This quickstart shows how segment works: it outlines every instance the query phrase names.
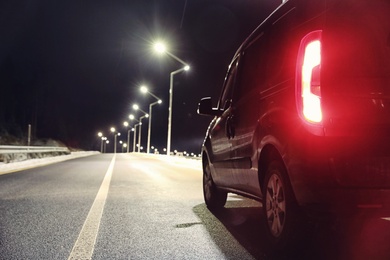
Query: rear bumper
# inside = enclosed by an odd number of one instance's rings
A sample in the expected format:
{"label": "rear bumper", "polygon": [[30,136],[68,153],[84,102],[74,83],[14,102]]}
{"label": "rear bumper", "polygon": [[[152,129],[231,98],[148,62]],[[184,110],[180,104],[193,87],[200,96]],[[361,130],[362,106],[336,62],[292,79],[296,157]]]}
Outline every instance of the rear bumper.
{"label": "rear bumper", "polygon": [[388,142],[371,142],[371,146],[367,146],[367,141],[363,147],[357,140],[329,139],[324,139],[311,140],[312,144],[303,149],[301,144],[299,151],[295,151],[293,156],[290,157],[288,169],[292,186],[297,202],[302,206],[307,206],[316,205],[324,208],[328,210],[333,209],[343,209],[347,210],[356,209],[390,209],[390,157],[387,146]]}

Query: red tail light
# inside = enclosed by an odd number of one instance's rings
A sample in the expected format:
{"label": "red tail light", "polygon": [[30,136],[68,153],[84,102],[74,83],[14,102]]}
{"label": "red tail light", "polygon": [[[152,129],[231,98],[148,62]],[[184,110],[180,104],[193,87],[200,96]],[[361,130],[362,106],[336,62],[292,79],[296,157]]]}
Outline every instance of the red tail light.
{"label": "red tail light", "polygon": [[322,31],[313,31],[305,36],[301,41],[298,53],[296,75],[296,95],[298,111],[302,118],[308,122],[317,124],[322,122],[321,95],[321,81],[320,77],[321,67],[321,37]]}

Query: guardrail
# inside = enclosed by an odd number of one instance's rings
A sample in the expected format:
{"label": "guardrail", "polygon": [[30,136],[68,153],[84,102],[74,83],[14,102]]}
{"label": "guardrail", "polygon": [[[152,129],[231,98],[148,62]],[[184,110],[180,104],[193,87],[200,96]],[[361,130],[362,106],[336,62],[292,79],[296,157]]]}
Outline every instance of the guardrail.
{"label": "guardrail", "polygon": [[56,147],[34,146],[18,146],[4,145],[0,145],[0,161],[7,163],[16,161],[20,161],[35,158],[41,158],[51,156],[55,156],[59,155],[70,154],[69,148],[65,147]]}

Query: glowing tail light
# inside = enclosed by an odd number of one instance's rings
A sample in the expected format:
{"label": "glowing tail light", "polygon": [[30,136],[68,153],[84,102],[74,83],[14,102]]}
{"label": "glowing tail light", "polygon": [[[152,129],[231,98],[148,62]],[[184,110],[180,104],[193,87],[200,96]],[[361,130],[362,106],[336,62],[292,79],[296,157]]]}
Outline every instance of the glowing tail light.
{"label": "glowing tail light", "polygon": [[299,114],[307,121],[313,123],[322,123],[321,94],[321,83],[320,79],[321,65],[321,31],[313,31],[304,37],[301,42],[298,54],[296,80],[296,95]]}

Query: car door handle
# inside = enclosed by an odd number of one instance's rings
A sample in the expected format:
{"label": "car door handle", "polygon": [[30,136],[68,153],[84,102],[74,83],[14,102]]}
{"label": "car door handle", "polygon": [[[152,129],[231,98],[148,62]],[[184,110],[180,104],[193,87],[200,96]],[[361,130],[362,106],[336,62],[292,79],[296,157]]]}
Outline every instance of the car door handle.
{"label": "car door handle", "polygon": [[229,140],[230,139],[231,139],[235,137],[235,130],[234,115],[229,115],[226,122],[226,134]]}

